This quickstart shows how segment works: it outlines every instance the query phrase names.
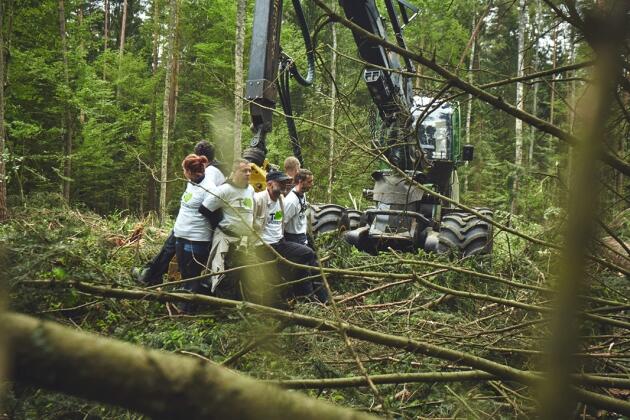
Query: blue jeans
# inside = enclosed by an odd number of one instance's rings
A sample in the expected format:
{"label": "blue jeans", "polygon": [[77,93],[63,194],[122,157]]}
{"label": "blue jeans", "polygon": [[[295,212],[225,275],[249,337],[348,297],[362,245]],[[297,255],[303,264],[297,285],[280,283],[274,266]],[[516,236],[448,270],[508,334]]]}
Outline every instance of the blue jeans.
{"label": "blue jeans", "polygon": [[[187,279],[199,276],[205,267],[207,262],[210,251],[211,242],[201,241],[192,241],[181,238],[176,238],[176,252],[179,269],[182,279]],[[182,288],[193,293],[199,292],[201,288],[201,280],[189,282],[182,285]]]}

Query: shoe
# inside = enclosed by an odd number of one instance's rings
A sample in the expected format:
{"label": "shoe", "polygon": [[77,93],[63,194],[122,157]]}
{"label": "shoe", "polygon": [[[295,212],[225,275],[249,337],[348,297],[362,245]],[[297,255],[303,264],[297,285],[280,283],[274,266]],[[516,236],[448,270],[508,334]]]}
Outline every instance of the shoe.
{"label": "shoe", "polygon": [[149,269],[145,268],[133,267],[131,272],[132,276],[136,282],[144,286],[150,285],[147,276],[148,278]]}

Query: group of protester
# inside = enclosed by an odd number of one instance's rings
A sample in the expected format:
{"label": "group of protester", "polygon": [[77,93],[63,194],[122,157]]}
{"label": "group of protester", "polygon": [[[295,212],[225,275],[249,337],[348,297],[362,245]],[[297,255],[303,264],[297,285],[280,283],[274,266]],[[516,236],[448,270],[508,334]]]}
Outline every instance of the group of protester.
{"label": "group of protester", "polygon": [[[187,155],[181,164],[188,183],[180,201],[180,208],[174,227],[159,254],[142,269],[135,269],[134,274],[139,282],[150,285],[160,284],[171,259],[175,254],[182,280],[197,277],[204,273],[211,274],[208,279],[185,282],[182,289],[188,292],[216,294],[225,278],[226,259],[229,253],[239,249],[247,254],[252,254],[260,261],[279,260],[279,270],[265,270],[247,271],[250,285],[277,287],[283,292],[276,295],[288,295],[326,303],[329,297],[327,291],[319,281],[309,279],[316,272],[303,266],[316,267],[316,257],[307,235],[307,203],[306,194],[314,184],[312,171],[300,168],[300,162],[294,157],[289,157],[285,162],[285,172],[270,170],[266,176],[266,190],[256,193],[249,182],[252,171],[250,162],[240,158],[234,161],[230,177],[226,179],[216,165],[213,146],[204,140],[195,145],[194,154]],[[191,312],[191,305],[179,305],[180,311]],[[283,263],[285,259],[303,267]],[[280,287],[287,282],[291,283],[291,287]]]}

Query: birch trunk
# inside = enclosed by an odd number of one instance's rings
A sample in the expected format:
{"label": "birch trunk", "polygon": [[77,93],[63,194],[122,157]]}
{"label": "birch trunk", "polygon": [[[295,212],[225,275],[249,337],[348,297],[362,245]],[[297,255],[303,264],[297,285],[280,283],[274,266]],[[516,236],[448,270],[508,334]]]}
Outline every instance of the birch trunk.
{"label": "birch trunk", "polygon": [[[550,96],[550,124],[554,124],[555,118],[555,75],[551,75]],[[557,42],[558,28],[554,28],[552,39],[552,67],[557,68]],[[568,152],[566,176],[568,181],[568,176],[571,172],[572,160],[572,153]],[[558,161],[556,161],[555,166],[556,173],[559,180],[562,177],[561,168]],[[561,188],[559,184],[555,195],[559,197]],[[549,138],[549,145],[552,141],[552,138]]]}
{"label": "birch trunk", "polygon": [[[109,0],[104,0],[104,55],[105,57],[108,49],[109,25],[110,5]],[[103,81],[106,77],[106,60],[103,60]]]}
{"label": "birch trunk", "polygon": [[233,158],[237,158],[241,156],[242,136],[243,102],[243,55],[245,36],[246,6],[246,0],[237,0],[236,22],[235,45],[235,75],[234,98],[234,133]]}
{"label": "birch trunk", "polygon": [[[148,164],[152,169],[156,163],[157,123],[157,108],[158,84],[154,83],[153,94],[151,104],[150,130],[149,149],[149,155]],[[152,77],[155,80],[158,69],[159,52],[158,47],[160,31],[159,12],[159,0],[154,0],[152,5],[153,9],[152,48]],[[154,211],[158,210],[157,195],[157,186],[152,173],[148,176],[147,187],[148,194],[147,199],[148,211]]]}
{"label": "birch trunk", "polygon": [[[523,145],[523,123],[521,119],[516,119],[515,124],[515,166],[513,190],[511,205],[511,213],[516,214],[518,210],[518,198],[520,183],[520,169],[522,165]],[[527,14],[526,4],[525,0],[519,0],[519,21],[518,44],[517,71],[517,77],[522,77],[524,73],[524,46],[525,30]],[[516,83],[516,106],[519,111],[524,111],[524,85],[521,81]]]}
{"label": "birch trunk", "polygon": [[[533,27],[536,35],[535,39],[538,40],[541,34],[541,28],[542,6],[541,1],[537,0]],[[537,129],[533,125],[530,128],[530,138],[528,156],[528,166],[531,170],[533,166],[533,156]],[[539,83],[534,83],[533,90],[532,115],[537,116]],[[534,48],[533,55],[533,72],[537,72],[540,66],[538,53],[537,52],[537,48]]]}
{"label": "birch trunk", "polygon": [[167,186],[166,182],[168,175],[168,155],[169,143],[171,132],[171,118],[174,113],[173,106],[174,108],[174,78],[176,78],[176,36],[177,26],[178,0],[169,0],[169,16],[168,39],[167,66],[167,70],[165,80],[163,107],[163,125],[162,142],[161,165],[161,175],[159,212],[161,220],[165,220],[166,214],[166,210]]}
{"label": "birch trunk", "polygon": [[118,80],[116,94],[119,100],[121,93],[121,85],[122,61],[124,53],[126,30],[127,11],[128,5],[127,0],[124,0],[123,5],[122,17],[121,21],[120,40],[119,48],[118,71]]}
{"label": "birch trunk", "polygon": [[[64,112],[64,129],[63,131],[65,139],[64,144],[63,183],[63,195],[66,201],[69,201],[70,197],[70,178],[72,173],[71,168],[71,157],[73,144],[72,143],[72,120],[68,103]],[[64,0],[59,0],[58,6],[59,10],[59,20],[62,49],[62,53],[64,76],[64,83],[69,90],[69,74],[67,52],[67,41],[65,23],[65,13]]]}
{"label": "birch trunk", "polygon": [[[468,71],[468,81],[472,84],[474,80],[473,70],[474,68],[474,60],[477,41],[475,33],[476,23],[476,15],[473,14],[471,26],[471,32],[473,37],[470,53]],[[471,144],[471,129],[472,107],[473,96],[469,93],[467,107],[465,127],[466,137],[466,144]],[[468,192],[468,172],[466,170],[463,181],[463,190]],[[469,165],[469,161],[464,164],[467,168]]]}
{"label": "birch trunk", "polygon": [[[336,51],[337,47],[337,36],[335,23],[331,24],[332,41],[331,70],[331,98],[330,121],[331,130],[329,132],[329,149],[328,164],[329,168],[328,173],[327,202],[332,202],[332,196],[334,176],[334,168],[333,170],[334,163],[335,135],[334,130],[335,124],[336,102],[337,93],[336,86],[337,64],[337,55]],[[334,9],[334,1],[333,3],[333,11]]]}

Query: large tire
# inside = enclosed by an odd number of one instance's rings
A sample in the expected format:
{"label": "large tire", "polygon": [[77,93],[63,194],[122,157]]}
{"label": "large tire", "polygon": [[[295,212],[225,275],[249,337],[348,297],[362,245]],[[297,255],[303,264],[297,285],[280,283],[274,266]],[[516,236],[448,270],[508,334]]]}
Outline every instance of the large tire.
{"label": "large tire", "polygon": [[363,214],[363,212],[352,209],[347,209],[341,206],[333,204],[324,204],[320,205],[313,205],[311,209],[311,216],[312,231],[315,236],[319,234],[337,230],[352,230],[360,227]]}
{"label": "large tire", "polygon": [[311,218],[313,235],[317,236],[319,234],[337,230],[343,226],[343,222],[345,212],[345,208],[341,206],[333,204],[325,204],[323,205],[316,205],[312,206],[312,214]]}
{"label": "large tire", "polygon": [[[438,253],[449,253],[454,254],[460,257],[467,257],[475,255],[491,254],[493,243],[493,225],[481,219],[477,215],[458,211],[450,213],[442,218],[440,230],[439,234]],[[493,214],[491,210],[484,208],[474,209],[486,217],[491,218]]]}
{"label": "large tire", "polygon": [[346,212],[348,220],[348,226],[349,230],[352,230],[357,228],[360,227],[362,216],[363,213],[360,211],[352,209],[347,209]]}

